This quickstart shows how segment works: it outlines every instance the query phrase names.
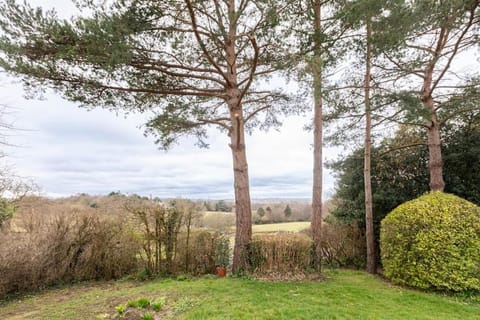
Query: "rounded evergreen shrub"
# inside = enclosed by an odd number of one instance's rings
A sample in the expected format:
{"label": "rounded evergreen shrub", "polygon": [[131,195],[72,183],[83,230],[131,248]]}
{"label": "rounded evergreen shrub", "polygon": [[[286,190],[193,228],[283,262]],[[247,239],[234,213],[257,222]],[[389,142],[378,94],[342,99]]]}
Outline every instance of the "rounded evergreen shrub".
{"label": "rounded evergreen shrub", "polygon": [[480,207],[456,196],[439,192],[432,192],[399,206],[386,216],[381,225],[381,253],[385,276],[396,283],[420,288],[453,291],[480,290]]}

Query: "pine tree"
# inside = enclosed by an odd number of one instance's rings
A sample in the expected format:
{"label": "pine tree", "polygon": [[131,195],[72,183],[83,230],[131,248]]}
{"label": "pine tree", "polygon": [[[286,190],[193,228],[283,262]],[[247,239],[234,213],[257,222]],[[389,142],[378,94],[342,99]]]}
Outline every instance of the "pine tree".
{"label": "pine tree", "polygon": [[202,1],[180,0],[167,1],[133,0],[116,1],[110,6],[102,5],[103,1],[77,0],[77,5],[92,12],[86,17],[76,17],[71,22],[57,18],[55,12],[46,12],[12,0],[6,0],[0,6],[0,25],[2,32],[0,66],[12,73],[21,76],[30,91],[42,91],[48,86],[70,100],[89,107],[102,107],[113,110],[145,111],[155,115],[147,124],[147,133],[155,135],[161,148],[168,148],[184,135],[194,135],[200,146],[206,147],[207,126],[217,127],[229,136],[233,162],[236,218],[236,231],[233,264],[233,273],[246,268],[248,258],[245,250],[251,240],[251,208],[245,138],[245,130],[279,124],[277,116],[288,110],[289,98],[279,90],[266,89],[259,84],[283,68],[282,62],[289,54],[291,43],[281,41],[289,30],[283,22],[286,9],[290,7],[287,2],[251,0]]}
{"label": "pine tree", "polygon": [[287,204],[284,210],[284,214],[286,218],[288,218],[292,215],[292,211],[289,205]]}
{"label": "pine tree", "polygon": [[263,207],[261,207],[257,209],[257,213],[260,218],[264,216],[265,214],[265,209],[264,211]]}

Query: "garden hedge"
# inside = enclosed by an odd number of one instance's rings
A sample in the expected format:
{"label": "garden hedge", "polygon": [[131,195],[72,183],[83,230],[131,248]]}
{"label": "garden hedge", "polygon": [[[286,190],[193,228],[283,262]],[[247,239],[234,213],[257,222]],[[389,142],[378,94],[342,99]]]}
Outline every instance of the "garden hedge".
{"label": "garden hedge", "polygon": [[381,254],[385,275],[395,283],[425,289],[432,289],[446,291],[480,290],[480,207],[456,196],[439,192],[432,192],[416,199],[405,203],[399,206],[386,216],[381,225]]}

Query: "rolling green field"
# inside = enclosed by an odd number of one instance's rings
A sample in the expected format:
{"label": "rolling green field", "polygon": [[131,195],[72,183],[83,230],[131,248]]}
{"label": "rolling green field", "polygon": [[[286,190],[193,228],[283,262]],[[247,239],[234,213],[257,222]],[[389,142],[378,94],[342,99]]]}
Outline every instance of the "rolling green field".
{"label": "rolling green field", "polygon": [[281,231],[290,232],[298,232],[302,230],[306,229],[310,226],[310,222],[290,222],[286,223],[267,224],[259,225],[253,225],[252,228],[253,233],[272,233]]}
{"label": "rolling green field", "polygon": [[469,298],[470,300],[419,292],[396,287],[377,278],[360,271],[339,270],[327,272],[328,279],[321,282],[262,282],[248,279],[232,278],[218,279],[211,277],[194,280],[179,281],[171,279],[156,280],[148,282],[125,281],[90,284],[79,284],[66,288],[52,289],[36,295],[4,303],[0,306],[0,319],[20,320],[33,319],[112,319],[115,314],[115,307],[130,300],[145,297],[150,299],[165,298],[167,303],[161,312],[162,319],[328,319],[480,319],[480,297]]}

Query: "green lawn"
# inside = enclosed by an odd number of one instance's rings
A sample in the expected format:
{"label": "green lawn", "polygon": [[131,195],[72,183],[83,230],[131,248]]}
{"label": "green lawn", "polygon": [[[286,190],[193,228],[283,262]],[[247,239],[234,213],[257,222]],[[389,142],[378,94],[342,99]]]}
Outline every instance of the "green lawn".
{"label": "green lawn", "polygon": [[254,225],[253,224],[252,229],[253,233],[272,233],[281,231],[296,232],[306,229],[310,226],[310,222],[289,222],[287,223],[264,224]]}
{"label": "green lawn", "polygon": [[0,307],[0,319],[111,319],[115,312],[115,306],[140,297],[147,297],[151,299],[166,297],[166,303],[163,318],[190,319],[356,319],[480,319],[480,297],[476,297],[473,302],[439,295],[419,292],[395,287],[363,272],[342,270],[328,273],[328,280],[321,282],[261,282],[253,280],[231,278],[221,279],[205,278],[198,280],[177,281],[168,279],[145,282],[126,281],[92,284],[80,284],[66,288],[49,290],[37,295],[6,303]]}

